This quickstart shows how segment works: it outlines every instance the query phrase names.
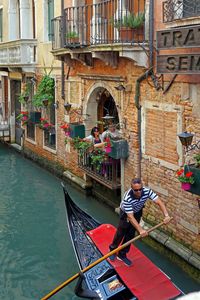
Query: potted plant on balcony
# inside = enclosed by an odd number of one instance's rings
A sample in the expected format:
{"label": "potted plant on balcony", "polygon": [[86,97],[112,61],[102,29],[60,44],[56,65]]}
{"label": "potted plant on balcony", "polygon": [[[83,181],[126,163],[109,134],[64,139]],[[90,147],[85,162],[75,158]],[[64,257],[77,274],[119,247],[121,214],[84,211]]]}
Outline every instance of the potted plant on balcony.
{"label": "potted plant on balcony", "polygon": [[69,44],[78,44],[79,42],[79,36],[77,32],[75,31],[69,31],[68,33],[67,31],[66,38],[66,43]]}
{"label": "potted plant on balcony", "polygon": [[119,31],[121,41],[131,41],[137,39],[138,41],[142,40],[144,28],[145,15],[143,12],[139,12],[138,14],[131,13],[127,15],[120,19],[112,21],[115,28],[117,28]]}
{"label": "potted plant on balcony", "polygon": [[104,151],[100,149],[96,149],[92,151],[90,155],[91,163],[91,165],[95,166],[96,170],[99,171],[103,162],[104,162],[106,158],[106,154],[105,151]]}
{"label": "potted plant on balcony", "polygon": [[50,74],[45,74],[39,84],[37,88],[36,94],[34,95],[33,100],[32,102],[34,107],[40,108],[44,106],[44,102],[47,101],[49,106],[53,101],[54,99],[54,89],[55,87],[54,80],[51,76],[50,78]]}
{"label": "potted plant on balcony", "polygon": [[83,141],[85,140],[78,138],[80,137],[74,137],[76,138],[72,138],[71,142],[74,148],[75,149],[77,150],[81,158],[82,156],[83,158],[84,153],[85,153],[90,149],[91,149],[92,146],[93,148],[93,143],[87,141]]}

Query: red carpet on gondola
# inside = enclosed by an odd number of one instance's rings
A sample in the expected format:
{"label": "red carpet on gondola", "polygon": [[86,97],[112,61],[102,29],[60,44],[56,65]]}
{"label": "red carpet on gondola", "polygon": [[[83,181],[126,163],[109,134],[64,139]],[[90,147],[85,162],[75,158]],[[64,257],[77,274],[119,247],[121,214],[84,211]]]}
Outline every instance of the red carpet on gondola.
{"label": "red carpet on gondola", "polygon": [[[133,262],[133,265],[129,267],[125,265],[122,261],[116,259],[113,263],[108,259],[124,282],[136,297],[140,300],[167,300],[172,299],[180,294],[180,292],[173,284],[167,276],[158,268],[140,251],[135,247],[132,244],[128,256]],[[109,224],[103,224],[95,229],[86,233],[89,235],[103,255],[107,254],[109,251],[109,245],[112,241],[115,231],[116,231],[115,227]]]}

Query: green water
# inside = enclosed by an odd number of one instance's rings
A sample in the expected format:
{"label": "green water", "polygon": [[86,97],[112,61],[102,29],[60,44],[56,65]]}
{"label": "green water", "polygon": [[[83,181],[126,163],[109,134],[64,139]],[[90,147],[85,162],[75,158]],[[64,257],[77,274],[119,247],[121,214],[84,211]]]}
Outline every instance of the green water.
{"label": "green water", "polygon": [[[34,163],[22,157],[22,156],[6,146],[0,144],[0,164],[1,168],[0,179],[0,261],[1,268],[0,277],[0,300],[33,300],[40,299],[58,285],[78,271],[78,267],[75,258],[69,235],[66,226],[66,220],[63,191],[60,184],[60,180],[48,172],[42,169]],[[199,289],[199,285],[176,266],[145,245],[141,243],[139,245],[147,254],[151,260],[151,257],[170,276],[177,285],[187,293]],[[101,222],[116,224],[118,218],[110,209],[94,199],[87,197],[78,190],[77,190],[68,185],[69,191],[78,204]],[[68,286],[56,295],[51,298],[56,300],[73,299],[81,299],[73,295],[73,290],[75,282]]]}

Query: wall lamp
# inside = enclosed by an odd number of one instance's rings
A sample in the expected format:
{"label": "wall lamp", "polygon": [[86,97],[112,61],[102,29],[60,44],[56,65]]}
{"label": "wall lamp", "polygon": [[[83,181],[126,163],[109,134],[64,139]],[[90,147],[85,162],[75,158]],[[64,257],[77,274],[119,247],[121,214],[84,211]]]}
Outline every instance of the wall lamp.
{"label": "wall lamp", "polygon": [[196,142],[198,143],[192,144],[192,142],[194,134],[190,133],[189,134],[186,130],[185,132],[178,134],[178,136],[180,140],[182,145],[186,147],[186,152],[190,151],[196,149],[194,148],[200,149],[200,141]]}
{"label": "wall lamp", "polygon": [[116,90],[120,91],[124,91],[126,89],[124,85],[120,84],[119,85],[114,87]]}
{"label": "wall lamp", "polygon": [[55,109],[58,109],[59,107],[59,102],[57,101],[53,104]]}

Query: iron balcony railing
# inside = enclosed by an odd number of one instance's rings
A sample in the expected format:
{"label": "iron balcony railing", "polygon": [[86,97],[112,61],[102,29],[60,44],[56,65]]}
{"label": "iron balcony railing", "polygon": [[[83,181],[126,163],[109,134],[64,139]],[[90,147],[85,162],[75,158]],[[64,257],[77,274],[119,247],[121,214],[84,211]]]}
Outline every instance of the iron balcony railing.
{"label": "iron balcony railing", "polygon": [[90,153],[84,153],[83,155],[79,155],[78,158],[78,164],[81,169],[89,176],[104,185],[111,189],[117,189],[121,187],[120,160],[112,159],[114,158],[107,157],[104,162],[99,165],[97,165],[91,164]]}
{"label": "iron balcony railing", "polygon": [[198,0],[170,0],[163,2],[163,22],[170,22],[181,19],[185,18],[194,17],[200,16],[200,1]]}
{"label": "iron balcony railing", "polygon": [[[53,35],[52,38],[52,46],[53,50],[61,48],[83,47],[85,46],[106,44],[115,43],[132,43],[144,42],[145,38],[145,0],[108,0],[95,4],[65,8],[63,17],[58,17],[52,20]],[[134,27],[136,23],[141,23],[139,27],[134,29],[130,26]],[[138,16],[140,17],[140,21],[138,21]]]}

